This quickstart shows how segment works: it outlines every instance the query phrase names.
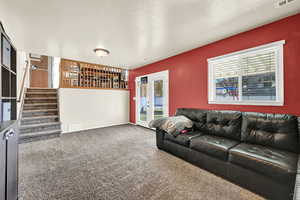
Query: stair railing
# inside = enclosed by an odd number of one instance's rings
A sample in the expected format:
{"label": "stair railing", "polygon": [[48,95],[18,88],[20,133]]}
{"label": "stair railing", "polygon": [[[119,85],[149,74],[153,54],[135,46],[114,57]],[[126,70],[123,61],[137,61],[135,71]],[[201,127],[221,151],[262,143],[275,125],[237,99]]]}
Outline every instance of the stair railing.
{"label": "stair railing", "polygon": [[18,119],[22,118],[21,117],[21,115],[23,107],[23,101],[24,97],[23,99],[25,92],[24,90],[25,86],[25,82],[27,75],[27,74],[29,70],[30,63],[27,59],[25,62],[26,62],[26,67],[24,72],[23,75],[21,83],[21,86],[19,94],[17,101],[19,103],[21,103],[20,111],[18,115]]}

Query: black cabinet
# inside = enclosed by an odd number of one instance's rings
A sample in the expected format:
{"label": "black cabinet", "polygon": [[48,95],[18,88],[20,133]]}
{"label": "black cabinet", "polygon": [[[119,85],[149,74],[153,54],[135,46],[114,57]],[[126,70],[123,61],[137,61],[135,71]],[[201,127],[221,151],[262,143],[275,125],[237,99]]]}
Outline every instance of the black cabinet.
{"label": "black cabinet", "polygon": [[17,110],[17,85],[16,81],[17,81],[16,50],[13,46],[9,38],[6,34],[2,25],[0,21],[0,63],[1,67],[0,72],[0,200],[17,200],[18,198],[18,140],[18,133]]}
{"label": "black cabinet", "polygon": [[6,66],[8,68],[12,67],[11,66],[11,47],[10,43],[3,34],[1,38],[2,44],[1,46],[2,50],[2,65]]}
{"label": "black cabinet", "polygon": [[9,38],[6,34],[0,21],[0,62],[1,66],[0,73],[0,80],[1,78],[0,85],[0,123],[3,122],[17,119],[16,113],[17,87],[16,80],[17,82],[17,60],[16,62],[17,57],[17,53],[16,49],[12,44]]}
{"label": "black cabinet", "polygon": [[1,124],[2,128],[0,134],[0,199],[7,200],[17,200],[18,198],[18,141],[18,134],[19,136],[18,123],[15,121],[10,121]]}

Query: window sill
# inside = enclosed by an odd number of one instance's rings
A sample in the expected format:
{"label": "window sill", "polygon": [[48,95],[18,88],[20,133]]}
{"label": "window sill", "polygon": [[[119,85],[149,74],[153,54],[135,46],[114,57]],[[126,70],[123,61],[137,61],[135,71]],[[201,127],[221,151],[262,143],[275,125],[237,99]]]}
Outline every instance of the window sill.
{"label": "window sill", "polygon": [[208,101],[208,104],[216,104],[233,105],[243,105],[260,106],[283,106],[284,104],[284,102],[276,101],[240,101],[236,102],[228,101]]}

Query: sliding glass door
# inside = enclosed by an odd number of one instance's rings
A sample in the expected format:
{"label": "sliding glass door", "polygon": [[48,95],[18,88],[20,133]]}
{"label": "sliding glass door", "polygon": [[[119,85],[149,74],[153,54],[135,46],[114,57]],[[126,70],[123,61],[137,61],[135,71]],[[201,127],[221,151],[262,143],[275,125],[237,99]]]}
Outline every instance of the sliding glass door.
{"label": "sliding glass door", "polygon": [[168,71],[164,71],[156,73],[150,74],[136,78],[136,123],[143,126],[148,127],[148,123],[153,119],[157,119],[168,116],[168,100],[169,102],[168,95]]}

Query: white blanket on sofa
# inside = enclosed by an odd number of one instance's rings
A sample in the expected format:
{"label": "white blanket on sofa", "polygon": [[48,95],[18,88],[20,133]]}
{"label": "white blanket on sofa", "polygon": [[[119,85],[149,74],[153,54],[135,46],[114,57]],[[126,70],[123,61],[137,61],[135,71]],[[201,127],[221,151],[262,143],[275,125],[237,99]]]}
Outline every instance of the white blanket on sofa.
{"label": "white blanket on sofa", "polygon": [[174,116],[172,117],[166,117],[153,120],[149,123],[149,127],[154,128],[158,128],[163,130],[172,135],[176,137],[176,136],[180,134],[180,132],[186,128],[191,128],[193,127],[193,123],[191,120],[184,116]]}

